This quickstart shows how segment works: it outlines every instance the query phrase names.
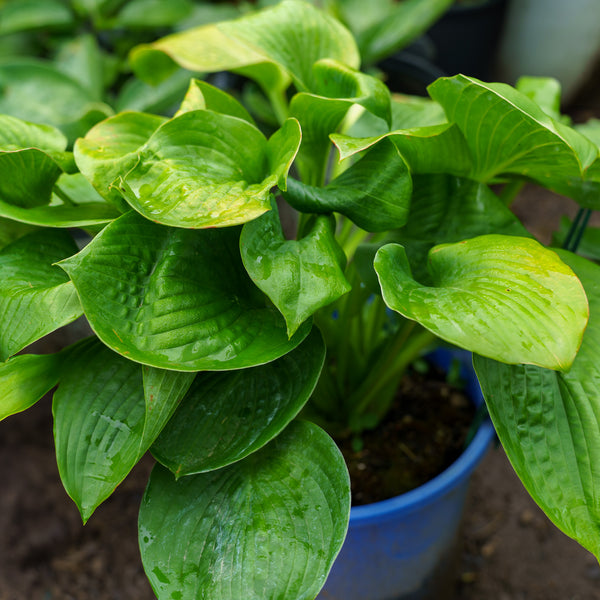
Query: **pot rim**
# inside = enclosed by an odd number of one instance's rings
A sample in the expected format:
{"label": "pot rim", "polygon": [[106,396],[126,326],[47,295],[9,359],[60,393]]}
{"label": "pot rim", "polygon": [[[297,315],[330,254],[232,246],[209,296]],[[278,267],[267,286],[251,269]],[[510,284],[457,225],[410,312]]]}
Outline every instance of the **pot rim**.
{"label": "pot rim", "polygon": [[[495,430],[488,416],[481,424],[471,442],[457,460],[442,472],[421,486],[395,497],[374,503],[350,508],[350,525],[356,525],[365,524],[372,521],[386,518],[398,513],[409,512],[420,506],[430,504],[464,481],[474,470],[486,453],[495,434]],[[474,374],[467,380],[466,391],[477,407],[484,402],[483,396],[477,380]],[[442,364],[451,362],[449,356],[440,356],[434,353],[433,360]],[[465,361],[465,355],[470,357],[470,353],[461,352],[461,361]]]}

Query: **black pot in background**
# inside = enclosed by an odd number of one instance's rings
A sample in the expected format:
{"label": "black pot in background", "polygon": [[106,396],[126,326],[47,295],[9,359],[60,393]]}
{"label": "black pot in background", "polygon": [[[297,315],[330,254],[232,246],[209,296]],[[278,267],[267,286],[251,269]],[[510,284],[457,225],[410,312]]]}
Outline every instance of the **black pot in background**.
{"label": "black pot in background", "polygon": [[434,63],[449,75],[461,73],[489,81],[493,76],[493,68],[508,4],[508,0],[484,0],[478,3],[457,3],[436,23],[430,28],[426,35],[432,42],[435,49]]}

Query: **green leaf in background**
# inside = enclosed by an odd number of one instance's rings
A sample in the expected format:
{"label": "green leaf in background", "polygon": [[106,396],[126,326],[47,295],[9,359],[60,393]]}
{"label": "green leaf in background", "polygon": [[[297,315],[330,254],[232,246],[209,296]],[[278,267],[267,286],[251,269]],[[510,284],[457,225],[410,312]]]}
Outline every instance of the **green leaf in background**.
{"label": "green leaf in background", "polygon": [[68,7],[59,0],[11,0],[3,3],[0,7],[0,35],[6,35],[18,32],[42,29],[69,27],[74,24],[74,18]]}
{"label": "green leaf in background", "polygon": [[318,380],[325,357],[325,347],[320,333],[315,329],[298,348],[268,364],[247,369],[218,373],[200,373],[183,401],[152,447],[152,453],[159,462],[170,469],[178,479],[183,476],[218,469],[242,459],[262,447],[281,432],[297,415],[309,398]]}
{"label": "green leaf in background", "polygon": [[253,281],[271,300],[286,319],[288,335],[292,336],[302,323],[320,308],[334,301],[351,289],[344,275],[345,257],[334,236],[335,223],[327,217],[317,217],[306,235],[301,240],[285,240],[276,208],[270,212],[244,226],[240,240],[241,253],[245,268]]}
{"label": "green leaf in background", "polygon": [[[422,34],[441,17],[444,12],[452,5],[453,0],[404,0],[400,2],[387,2],[388,10],[384,13],[374,7],[373,13],[380,16],[370,26],[362,28],[357,19],[353,28],[364,64],[371,64],[399,50]],[[362,18],[365,11],[369,12],[369,7],[362,2],[359,10],[353,9]],[[356,4],[357,0],[349,3],[344,2],[340,4]]]}
{"label": "green leaf in background", "polygon": [[0,62],[0,112],[33,122],[51,125],[61,130],[70,141],[85,133],[91,126],[112,113],[112,109],[107,105],[95,101],[90,92],[79,83],[49,63],[31,58],[11,58]]}
{"label": "green leaf in background", "polygon": [[408,167],[395,146],[387,140],[383,140],[365,154],[361,159],[324,187],[310,186],[290,178],[288,182],[288,189],[284,196],[292,206],[301,211],[325,214],[335,211],[347,217],[360,227],[368,231],[380,231],[404,225],[408,216],[412,187],[412,182]]}
{"label": "green leaf in background", "polygon": [[92,34],[87,33],[68,39],[60,48],[54,60],[55,66],[80,84],[88,91],[90,98],[98,102],[102,100],[104,89],[104,57],[96,39]]}
{"label": "green leaf in background", "polygon": [[57,353],[44,355],[23,355],[15,356],[0,364],[0,389],[2,389],[2,397],[0,401],[0,420],[27,409],[39,400],[58,383],[60,366],[62,362],[61,356]]}
{"label": "green leaf in background", "polygon": [[329,135],[337,129],[352,105],[361,106],[371,113],[389,124],[391,120],[391,109],[389,92],[384,84],[375,78],[350,68],[343,64],[329,59],[323,59],[313,65],[313,76],[315,84],[315,93],[297,93],[290,102],[290,115],[298,119],[302,128],[302,144],[298,158],[299,167],[307,183],[314,181],[317,185],[324,180],[324,171],[330,149]]}
{"label": "green leaf in background", "polygon": [[70,358],[69,368],[62,377],[53,401],[54,432],[57,460],[60,475],[67,492],[77,505],[85,523],[101,502],[108,498],[146,451],[168,419],[188,386],[154,386],[152,402],[147,404],[140,365],[120,357],[93,337],[79,348]]}
{"label": "green leaf in background", "polygon": [[495,428],[513,466],[531,495],[557,527],[576,540],[600,559],[600,503],[599,499],[600,475],[596,467],[600,458],[600,366],[598,359],[600,352],[600,267],[582,258],[560,250],[559,255],[575,272],[583,283],[590,305],[590,318],[581,347],[570,371],[566,373],[559,373],[527,365],[510,366],[477,356],[474,357],[474,363]]}
{"label": "green leaf in background", "polygon": [[586,171],[598,157],[598,148],[575,130],[552,119],[526,95],[505,84],[495,83],[489,84],[461,75],[450,78],[440,78],[428,87],[430,95],[443,106],[449,121],[458,125],[465,137],[470,150],[473,166],[470,177],[483,182],[488,182],[499,176],[510,174],[528,177],[560,193],[587,198],[585,187]]}
{"label": "green leaf in background", "polygon": [[134,28],[154,28],[174,26],[191,14],[193,5],[191,0],[169,0],[167,3],[162,0],[131,0],[126,2],[115,18],[114,23],[114,27]]}
{"label": "green leaf in background", "polygon": [[569,369],[576,355],[588,318],[588,304],[582,285],[570,268],[561,261],[556,254],[531,239],[499,235],[485,235],[453,244],[444,244],[434,247],[429,254],[430,272],[434,286],[424,286],[413,279],[403,246],[391,243],[378,251],[375,264],[385,302],[390,308],[419,323],[441,338],[482,355],[513,364],[526,363],[564,371]]}
{"label": "green leaf in background", "polygon": [[284,319],[255,286],[247,275],[239,255],[239,228],[206,229],[200,231],[166,227],[152,223],[132,211],[113,222],[77,255],[60,263],[72,278],[92,328],[108,346],[132,360],[160,368],[182,371],[226,370],[258,365],[276,359],[295,348],[310,331],[310,322],[301,328],[292,339],[288,339]]}
{"label": "green leaf in background", "polygon": [[[282,91],[293,79],[299,91],[310,91],[314,88],[312,69],[314,62],[324,58],[334,59],[354,68],[359,67],[359,56],[352,35],[338,21],[304,2],[297,0],[284,0],[276,6],[229,21],[204,26],[168,36],[149,45],[136,47],[132,52],[130,60],[134,70],[140,78],[150,81],[156,81],[167,75],[173,67],[173,61],[183,67],[193,71],[206,72],[237,70],[254,79],[267,91],[271,90]],[[298,23],[302,23],[302,28],[298,28]]]}
{"label": "green leaf in background", "polygon": [[175,480],[171,473],[160,465],[154,468],[142,502],[139,519],[139,540],[143,564],[158,600],[202,598],[208,600],[287,598],[298,600],[312,600],[321,588],[344,540],[350,511],[349,479],[342,455],[331,438],[315,425],[307,422],[293,422],[289,427],[265,447],[242,460],[222,469]]}
{"label": "green leaf in background", "polygon": [[183,113],[158,128],[148,141],[138,152],[138,163],[120,180],[119,188],[131,206],[142,215],[156,222],[177,227],[195,228],[224,227],[240,224],[258,217],[270,208],[270,189],[278,184],[284,187],[287,173],[300,145],[301,133],[297,121],[290,119],[268,141],[257,128],[244,120],[205,110],[197,110]]}
{"label": "green leaf in background", "polygon": [[218,113],[238,118],[244,120],[253,125],[256,123],[243,105],[239,101],[229,94],[222,90],[204,81],[192,78],[182,103],[176,115],[195,110],[209,110]]}
{"label": "green leaf in background", "polygon": [[561,120],[560,106],[561,98],[561,87],[560,83],[557,79],[550,77],[540,77],[524,76],[519,78],[515,86],[517,90],[535,102],[547,114],[554,119]]}
{"label": "green leaf in background", "polygon": [[178,69],[170,76],[158,84],[152,85],[133,77],[123,84],[115,101],[114,106],[118,112],[137,112],[157,114],[171,114],[174,107],[178,106],[185,94],[190,82],[191,73],[183,69]]}
{"label": "green leaf in background", "polygon": [[138,162],[139,150],[148,140],[157,128],[166,121],[164,117],[142,113],[126,112],[111,117],[99,123],[89,131],[85,137],[77,140],[74,146],[74,155],[77,166],[83,174],[103,197],[116,205],[128,207],[119,191],[113,184],[117,178],[126,174]]}
{"label": "green leaf in background", "polygon": [[0,329],[2,333],[0,337],[0,360],[4,360],[21,350],[34,341],[78,318],[83,312],[73,285],[61,270],[51,264],[78,252],[71,235],[64,231],[50,230],[37,230],[4,247],[0,252]]}

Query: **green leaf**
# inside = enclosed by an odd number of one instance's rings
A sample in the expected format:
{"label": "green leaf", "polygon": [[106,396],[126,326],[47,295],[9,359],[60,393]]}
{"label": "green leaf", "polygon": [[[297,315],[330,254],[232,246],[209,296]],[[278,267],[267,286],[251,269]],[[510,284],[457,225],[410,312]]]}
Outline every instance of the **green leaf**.
{"label": "green leaf", "polygon": [[8,115],[0,115],[0,202],[23,208],[29,208],[46,205],[50,202],[53,187],[62,170],[60,165],[54,160],[53,155],[61,155],[67,146],[67,140],[61,132],[53,127],[30,123]]}
{"label": "green leaf", "polygon": [[122,199],[120,192],[113,184],[117,178],[126,174],[137,163],[140,148],[145,144],[157,128],[167,120],[163,117],[143,113],[127,112],[111,117],[101,122],[91,129],[84,138],[79,138],[74,145],[74,155],[77,166],[84,175],[101,195],[118,206],[123,205],[128,206]]}
{"label": "green leaf", "polygon": [[109,347],[131,359],[155,367],[181,371],[228,370],[263,364],[290,352],[309,333],[310,323],[304,325],[290,341],[287,335],[284,320],[248,278],[239,255],[239,228],[208,229],[200,231],[160,226],[130,211],[109,225],[77,255],[60,263],[72,278],[92,328]]}
{"label": "green leaf", "polygon": [[170,114],[173,108],[178,106],[188,87],[191,75],[189,71],[182,69],[177,69],[172,75],[157,85],[151,85],[133,77],[123,84],[115,101],[114,105],[117,111],[122,112],[132,111],[159,114]]}
{"label": "green leaf", "polygon": [[98,101],[102,99],[104,91],[104,59],[97,40],[92,34],[86,33],[70,39],[62,45],[53,63],[63,72],[74,79],[88,91],[91,99]]}
{"label": "green leaf", "polygon": [[245,268],[254,282],[271,300],[286,319],[288,335],[292,336],[302,323],[320,308],[329,304],[350,290],[350,286],[344,275],[345,257],[334,237],[335,225],[328,217],[316,217],[309,233],[299,241],[285,240],[276,208],[244,226],[240,240],[241,253]]}
{"label": "green leaf", "polygon": [[130,59],[133,68],[140,78],[152,81],[160,80],[172,69],[173,61],[183,67],[193,71],[212,72],[227,70],[238,70],[256,80],[266,90],[284,90],[292,78],[300,92],[314,89],[312,71],[313,63],[324,58],[334,59],[354,68],[359,67],[359,56],[352,35],[336,20],[306,3],[298,0],[285,0],[276,6],[229,21],[204,26],[168,36],[150,45],[136,47],[132,52]]}
{"label": "green leaf", "polygon": [[192,78],[183,101],[176,115],[196,110],[209,110],[218,113],[238,118],[244,120],[255,126],[255,122],[243,105],[231,95],[216,87],[204,81]]}
{"label": "green leaf", "polygon": [[[313,65],[314,93],[297,93],[290,102],[290,115],[298,119],[302,128],[303,137],[301,149],[298,159],[300,171],[310,174],[311,170],[316,173],[312,178],[318,183],[322,181],[330,150],[329,135],[336,131],[351,106],[358,105],[389,124],[391,117],[390,95],[385,85],[377,79],[329,59],[323,59]],[[309,183],[311,175],[305,175],[304,179]]]}
{"label": "green leaf", "polygon": [[473,78],[459,75],[451,78],[441,78],[429,86],[429,94],[443,106],[450,122],[455,122],[464,134],[471,153],[473,166],[470,177],[486,183],[499,176],[510,174],[531,178],[556,191],[566,193],[585,194],[585,185],[586,171],[598,156],[598,149],[583,136],[569,127],[552,119],[536,104],[525,95],[505,84],[486,84]]}
{"label": "green leaf", "polygon": [[194,375],[174,373],[166,374],[147,368],[142,381],[142,367],[117,355],[94,338],[89,338],[69,358],[69,367],[63,374],[53,401],[54,431],[57,460],[60,475],[67,492],[77,505],[85,523],[101,502],[108,498],[150,446],[171,415],[191,383]]}
{"label": "green leaf", "polygon": [[550,77],[540,77],[524,76],[519,78],[515,86],[517,90],[532,100],[551,117],[558,120],[561,118],[560,108],[561,92],[561,87],[560,83],[557,79]]}
{"label": "green leaf", "polygon": [[162,0],[129,0],[122,8],[115,19],[114,24],[115,27],[135,28],[152,28],[167,27],[175,25],[187,17],[191,12],[193,6],[190,0],[170,0],[167,3]]}
{"label": "green leaf", "polygon": [[0,329],[2,333],[0,337],[0,360],[5,360],[38,339],[81,316],[82,310],[74,286],[60,269],[51,264],[77,252],[77,247],[69,234],[63,231],[41,230],[32,232],[0,250]]}
{"label": "green leaf", "polygon": [[50,354],[46,355],[21,355],[13,357],[0,364],[0,389],[2,389],[2,398],[0,402],[0,420],[27,409],[39,400],[58,383],[61,358],[58,354]]}
{"label": "green leaf", "polygon": [[484,235],[454,244],[442,244],[432,249],[429,256],[432,287],[423,286],[412,278],[403,246],[391,243],[378,251],[375,264],[385,302],[390,308],[419,323],[441,338],[474,352],[505,362],[534,364],[552,369],[568,370],[576,355],[588,318],[587,300],[581,284],[570,268],[560,261],[556,254],[530,239],[498,235]]}
{"label": "green leaf", "polygon": [[578,354],[569,373],[561,373],[523,365],[509,366],[475,355],[474,363],[495,428],[514,468],[531,495],[557,527],[576,540],[596,556],[600,558],[600,504],[598,500],[600,477],[595,466],[600,458],[600,429],[598,419],[600,412],[600,370],[598,359],[600,348],[600,268],[584,259],[560,250],[559,256],[572,267],[582,282],[590,303],[590,320]]}
{"label": "green leaf", "polygon": [[349,480],[343,458],[332,440],[316,426],[307,422],[294,422],[267,446],[243,460],[219,470],[183,478],[176,482],[170,472],[159,466],[155,467],[142,502],[139,520],[139,541],[145,571],[159,600],[202,598],[206,600],[288,598],[312,600],[322,586],[344,539],[350,511]]}
{"label": "green leaf", "polygon": [[335,211],[346,216],[360,227],[368,231],[383,231],[404,225],[408,217],[412,188],[412,180],[406,163],[394,145],[386,140],[382,140],[365,154],[361,159],[324,187],[310,186],[289,178],[288,189],[284,196],[292,206],[301,211],[325,214]]}
{"label": "green leaf", "polygon": [[148,141],[138,152],[138,162],[120,181],[119,188],[135,211],[154,221],[171,226],[192,228],[223,227],[244,223],[261,215],[270,208],[269,196],[271,188],[284,181],[300,143],[301,133],[298,123],[291,119],[268,141],[257,128],[244,120],[205,110],[198,110],[183,113],[158,128]]}
{"label": "green leaf", "polygon": [[60,28],[74,24],[73,16],[67,6],[59,0],[15,0],[4,3],[0,10],[0,35],[2,36],[24,31],[30,31],[49,28]]}
{"label": "green leaf", "polygon": [[96,102],[89,91],[76,81],[50,64],[37,59],[27,58],[11,58],[0,63],[0,112],[26,120],[58,127],[72,142],[77,136],[83,135],[93,125],[110,114],[112,110],[108,105]]}
{"label": "green leaf", "polygon": [[510,209],[492,192],[488,186],[471,180],[444,175],[415,175],[413,179],[413,192],[409,217],[405,226],[388,236],[388,241],[394,241],[404,246],[414,278],[418,281],[429,284],[428,255],[433,246],[443,243],[455,243],[467,238],[493,233],[526,237],[532,237]]}
{"label": "green leaf", "polygon": [[441,124],[404,130],[397,130],[373,137],[359,139],[340,134],[334,134],[330,137],[339,151],[342,160],[380,144],[386,139],[390,140],[396,147],[414,173],[448,173],[459,176],[468,174],[471,168],[471,161],[468,148],[463,136],[457,126],[450,124]]}
{"label": "green leaf", "polygon": [[281,432],[297,415],[309,398],[317,382],[325,357],[325,347],[320,333],[316,329],[296,349],[271,363],[247,369],[218,373],[200,373],[183,401],[152,447],[152,452],[156,459],[171,470],[178,477],[218,469],[242,459],[262,447]]}
{"label": "green leaf", "polygon": [[143,366],[143,381],[146,412],[144,429],[140,448],[148,449],[156,439],[173,414],[195,379],[197,373],[191,373],[172,371]]}

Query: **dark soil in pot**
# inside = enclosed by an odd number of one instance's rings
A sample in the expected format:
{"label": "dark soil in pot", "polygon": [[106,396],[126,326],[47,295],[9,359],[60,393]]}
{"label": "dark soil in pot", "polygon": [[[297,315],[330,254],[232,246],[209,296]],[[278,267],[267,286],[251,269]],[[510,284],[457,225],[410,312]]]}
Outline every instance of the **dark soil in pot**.
{"label": "dark soil in pot", "polygon": [[350,474],[352,490],[352,502],[354,506],[368,504],[397,496],[427,482],[451,465],[463,451],[474,420],[475,410],[469,399],[461,388],[448,382],[444,372],[430,365],[425,374],[411,370],[402,382],[391,410],[384,420],[377,428],[362,433],[360,438],[349,438],[338,442],[346,460]]}

